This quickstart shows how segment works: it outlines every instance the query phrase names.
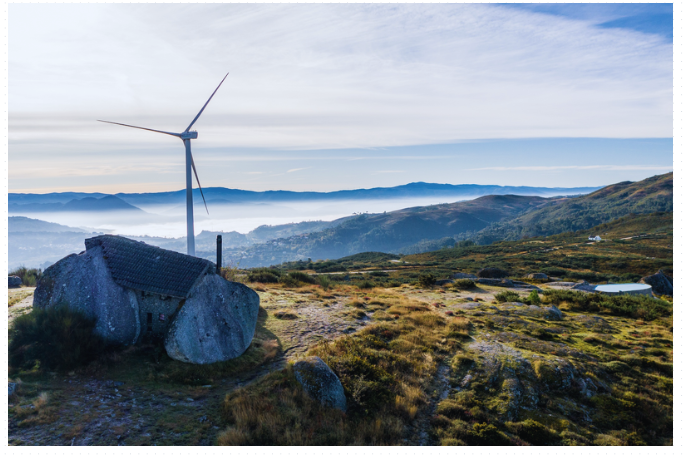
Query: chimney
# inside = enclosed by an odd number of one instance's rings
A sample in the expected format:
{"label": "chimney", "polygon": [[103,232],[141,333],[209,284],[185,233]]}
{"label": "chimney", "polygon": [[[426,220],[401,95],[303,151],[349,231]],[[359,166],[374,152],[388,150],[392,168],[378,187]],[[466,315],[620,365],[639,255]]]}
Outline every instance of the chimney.
{"label": "chimney", "polygon": [[221,235],[217,235],[216,242],[217,240],[217,255],[216,270],[217,274],[221,275],[222,257],[222,237]]}

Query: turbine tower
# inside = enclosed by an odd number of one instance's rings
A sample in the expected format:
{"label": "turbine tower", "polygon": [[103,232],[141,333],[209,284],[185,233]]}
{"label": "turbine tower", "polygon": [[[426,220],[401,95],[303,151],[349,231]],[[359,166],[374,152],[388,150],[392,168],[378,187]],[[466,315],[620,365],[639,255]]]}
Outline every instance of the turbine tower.
{"label": "turbine tower", "polygon": [[196,179],[206,209],[208,214],[207,207],[195,166],[191,151],[191,140],[198,137],[197,131],[191,131],[190,129],[198,119],[228,75],[227,73],[197,115],[186,129],[180,133],[176,133],[157,130],[114,122],[99,120],[98,121],[165,134],[177,137],[181,139],[185,145],[186,167],[186,192],[187,214],[187,254],[195,257],[194,225],[193,212],[192,182],[191,167]]}

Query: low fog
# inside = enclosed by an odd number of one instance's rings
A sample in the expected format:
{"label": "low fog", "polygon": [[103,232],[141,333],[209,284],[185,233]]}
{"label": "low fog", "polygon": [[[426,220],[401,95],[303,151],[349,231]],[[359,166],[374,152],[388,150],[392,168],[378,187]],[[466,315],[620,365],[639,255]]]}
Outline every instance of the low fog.
{"label": "low fog", "polygon": [[[262,225],[276,225],[317,220],[329,221],[359,213],[375,213],[398,210],[403,208],[467,200],[472,198],[463,198],[445,201],[444,197],[427,197],[403,199],[322,201],[240,204],[214,204],[210,201],[207,205],[209,216],[202,202],[194,200],[195,233],[199,234],[202,230],[213,231],[235,231],[245,234]],[[92,231],[121,235],[166,237],[177,238],[186,236],[186,206],[182,205],[138,205],[145,213],[134,213],[118,211],[98,212],[44,212],[15,214]]]}

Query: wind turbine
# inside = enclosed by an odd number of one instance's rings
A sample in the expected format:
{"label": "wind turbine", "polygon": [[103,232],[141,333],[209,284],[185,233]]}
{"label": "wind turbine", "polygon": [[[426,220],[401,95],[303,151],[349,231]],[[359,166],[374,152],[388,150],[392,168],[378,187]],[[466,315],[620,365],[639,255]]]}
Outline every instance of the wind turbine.
{"label": "wind turbine", "polygon": [[180,133],[176,133],[157,130],[114,122],[98,120],[100,122],[109,123],[134,128],[161,133],[177,137],[181,139],[185,145],[186,157],[186,192],[187,214],[187,251],[188,255],[195,256],[194,228],[192,186],[191,166],[195,175],[207,213],[208,211],[206,203],[198,177],[191,151],[191,140],[198,137],[197,131],[191,131],[190,129],[198,119],[206,107],[220,87],[228,75],[227,73],[197,115],[186,129]]}

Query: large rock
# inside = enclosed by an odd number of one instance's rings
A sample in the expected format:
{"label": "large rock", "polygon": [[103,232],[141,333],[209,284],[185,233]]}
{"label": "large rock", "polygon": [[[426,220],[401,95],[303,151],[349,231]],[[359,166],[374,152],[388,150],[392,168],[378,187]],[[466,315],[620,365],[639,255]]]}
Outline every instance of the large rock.
{"label": "large rock", "polygon": [[323,405],[346,411],[346,399],[343,387],[337,375],[319,357],[313,356],[301,360],[295,363],[293,368],[297,380],[301,384],[308,395],[319,402]]}
{"label": "large rock", "polygon": [[453,279],[475,279],[478,277],[477,276],[473,274],[463,273],[454,273],[452,276]]}
{"label": "large rock", "polygon": [[527,275],[526,278],[530,279],[543,280],[548,280],[548,276],[546,274],[542,273],[531,273]]}
{"label": "large rock", "polygon": [[19,288],[22,284],[22,280],[20,277],[16,276],[8,276],[8,288]]}
{"label": "large rock", "polygon": [[254,336],[259,306],[259,297],[257,293],[243,284],[228,281],[215,274],[207,274],[194,286],[190,296],[171,322],[164,342],[167,353],[170,357],[180,361],[199,364],[207,364],[232,359],[241,355],[249,346]]}
{"label": "large rock", "polygon": [[481,278],[476,280],[476,282],[481,284],[500,287],[513,288],[515,287],[514,282],[508,279],[497,279]]}
{"label": "large rock", "polygon": [[45,270],[35,290],[33,306],[37,308],[47,308],[59,305],[66,305],[96,320],[95,332],[109,342],[126,345],[135,343],[140,333],[140,326],[138,304],[134,291],[126,289],[115,283],[105,263],[101,246],[86,250],[79,255],[73,254],[64,258]]}
{"label": "large rock", "polygon": [[640,281],[640,283],[651,285],[653,292],[658,295],[673,295],[673,289],[672,280],[667,276],[660,270],[656,274],[649,276],[643,277]]}
{"label": "large rock", "polygon": [[508,273],[505,271],[498,268],[493,267],[489,267],[480,270],[477,274],[478,278],[500,279],[508,277]]}
{"label": "large rock", "polygon": [[596,288],[596,285],[593,285],[584,280],[572,286],[571,289],[579,291],[594,292]]}

